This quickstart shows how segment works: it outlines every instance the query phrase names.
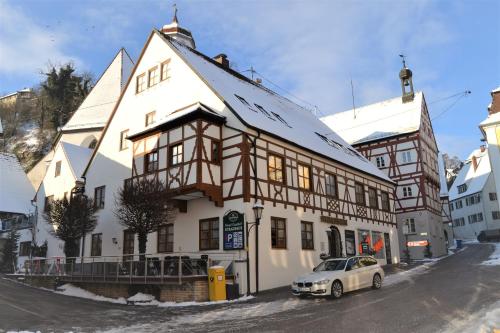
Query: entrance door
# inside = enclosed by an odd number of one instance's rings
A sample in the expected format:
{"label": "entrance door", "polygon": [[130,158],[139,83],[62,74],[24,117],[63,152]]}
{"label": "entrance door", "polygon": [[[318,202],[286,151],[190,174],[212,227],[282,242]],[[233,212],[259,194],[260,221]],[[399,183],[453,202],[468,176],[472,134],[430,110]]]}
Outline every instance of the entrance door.
{"label": "entrance door", "polygon": [[387,264],[392,264],[392,258],[390,242],[390,238],[388,233],[384,233],[384,237],[386,257]]}
{"label": "entrance door", "polygon": [[342,257],[342,243],[340,233],[337,227],[333,226],[331,228],[330,226],[330,231],[327,231],[328,236],[329,250],[329,256],[335,258]]}

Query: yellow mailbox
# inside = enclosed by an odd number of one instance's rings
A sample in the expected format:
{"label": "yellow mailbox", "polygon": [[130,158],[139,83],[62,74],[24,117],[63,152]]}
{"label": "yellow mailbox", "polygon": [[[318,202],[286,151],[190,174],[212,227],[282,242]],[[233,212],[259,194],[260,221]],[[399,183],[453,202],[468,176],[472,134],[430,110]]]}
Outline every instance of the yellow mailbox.
{"label": "yellow mailbox", "polygon": [[210,301],[215,301],[226,300],[226,289],[225,272],[225,268],[222,266],[213,266],[208,268],[208,272],[209,296]]}

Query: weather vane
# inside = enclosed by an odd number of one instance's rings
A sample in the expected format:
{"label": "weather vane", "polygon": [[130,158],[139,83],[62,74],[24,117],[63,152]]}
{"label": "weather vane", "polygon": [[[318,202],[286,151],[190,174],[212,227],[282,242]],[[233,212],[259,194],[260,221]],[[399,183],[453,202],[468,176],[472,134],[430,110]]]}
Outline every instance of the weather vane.
{"label": "weather vane", "polygon": [[179,21],[177,19],[177,8],[176,3],[173,4],[174,14],[173,21],[175,22]]}
{"label": "weather vane", "polygon": [[403,67],[406,68],[406,63],[405,62],[406,56],[403,54],[398,55],[402,58],[403,63]]}

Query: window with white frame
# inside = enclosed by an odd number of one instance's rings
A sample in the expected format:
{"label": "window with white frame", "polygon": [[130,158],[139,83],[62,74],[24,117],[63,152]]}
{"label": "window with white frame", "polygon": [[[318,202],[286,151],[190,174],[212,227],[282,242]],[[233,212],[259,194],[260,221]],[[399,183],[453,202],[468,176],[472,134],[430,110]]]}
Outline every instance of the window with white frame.
{"label": "window with white frame", "polygon": [[376,157],[376,164],[378,168],[385,167],[385,160],[383,156],[378,156],[380,157]]}
{"label": "window with white frame", "polygon": [[411,151],[406,151],[402,152],[402,157],[403,163],[408,163],[412,161],[412,158]]}
{"label": "window with white frame", "polygon": [[407,186],[403,187],[403,197],[411,197],[413,196],[412,192],[412,188],[410,186]]}
{"label": "window with white frame", "polygon": [[415,220],[414,218],[407,218],[406,220],[406,224],[408,227],[408,233],[416,233],[416,229]]}

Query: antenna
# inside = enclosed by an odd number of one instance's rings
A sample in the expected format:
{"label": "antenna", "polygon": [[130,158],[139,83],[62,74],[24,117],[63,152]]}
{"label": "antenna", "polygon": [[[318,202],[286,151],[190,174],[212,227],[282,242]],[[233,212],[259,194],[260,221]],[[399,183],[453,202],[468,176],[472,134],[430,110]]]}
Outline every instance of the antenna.
{"label": "antenna", "polygon": [[351,87],[352,101],[353,111],[354,119],[356,119],[356,111],[355,106],[354,91],[352,77],[350,81]]}
{"label": "antenna", "polygon": [[405,62],[406,56],[403,54],[401,54],[398,56],[402,58],[403,66],[403,68],[406,68],[406,64]]}
{"label": "antenna", "polygon": [[173,22],[177,23],[178,22],[177,15],[177,7],[175,2],[172,7],[173,7],[174,13]]}

